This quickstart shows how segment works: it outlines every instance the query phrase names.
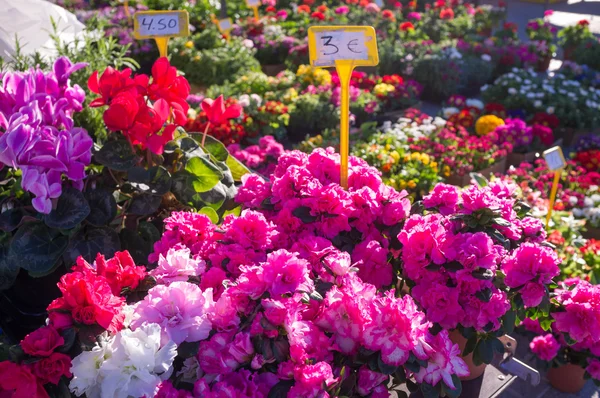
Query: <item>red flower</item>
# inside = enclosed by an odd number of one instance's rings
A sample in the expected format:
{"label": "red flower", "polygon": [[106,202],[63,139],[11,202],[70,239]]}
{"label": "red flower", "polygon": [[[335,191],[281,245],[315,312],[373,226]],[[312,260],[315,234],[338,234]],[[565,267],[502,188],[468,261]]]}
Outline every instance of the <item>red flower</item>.
{"label": "red flower", "polygon": [[63,345],[64,343],[64,339],[53,326],[44,326],[27,335],[20,343],[21,347],[26,354],[33,356],[39,356],[46,357],[51,355],[55,349]]}
{"label": "red flower", "polygon": [[506,7],[506,3],[503,1],[499,1],[498,5],[501,9],[502,8]]}
{"label": "red flower", "polygon": [[540,112],[536,113],[531,121],[531,124],[538,124],[549,127],[549,128],[553,129],[557,127],[559,125],[560,121],[557,116],[556,116],[552,114],[548,114],[543,112]]}
{"label": "red flower", "polygon": [[71,363],[71,359],[68,355],[61,353],[52,353],[50,356],[32,364],[32,373],[40,380],[42,384],[50,383],[57,385],[63,375],[70,378],[72,375],[70,371]]}
{"label": "red flower", "polygon": [[387,10],[387,9],[382,11],[382,16],[383,18],[391,21],[395,21],[395,17],[393,12],[391,10]]}
{"label": "red flower", "polygon": [[0,362],[0,396],[4,397],[23,398],[49,398],[49,396],[42,384],[31,372],[26,366],[20,365],[8,361]]}
{"label": "red flower", "polygon": [[438,8],[445,7],[446,5],[446,1],[444,0],[437,0],[435,3],[435,7]]}
{"label": "red flower", "polygon": [[303,0],[303,3],[306,5],[310,6],[314,4],[315,2],[315,0]]}
{"label": "red flower", "polygon": [[127,131],[133,126],[134,122],[140,108],[139,102],[143,101],[139,96],[136,89],[132,87],[133,88],[119,92],[110,102],[108,109],[106,109],[103,115],[104,122],[109,130],[114,131]]}
{"label": "red flower", "polygon": [[454,18],[454,11],[450,8],[445,8],[440,11],[440,19],[446,20],[450,20]]}
{"label": "red flower", "polygon": [[[88,78],[88,88],[94,93],[101,95],[101,97],[94,100],[88,105],[91,107],[97,107],[110,104],[111,100],[120,92],[128,87],[137,86],[141,88],[147,86],[148,80],[147,76],[139,75],[132,79],[130,76],[132,72],[131,69],[127,68],[122,71],[119,71],[109,66],[103,73],[101,77],[98,77],[98,71],[96,71]],[[142,88],[142,95],[144,90]]]}
{"label": "red flower", "polygon": [[370,4],[370,0],[360,0],[359,2],[359,6],[364,8],[365,7],[369,4]]}
{"label": "red flower", "polygon": [[401,24],[399,28],[400,28],[400,30],[404,32],[408,31],[412,31],[415,29],[413,24],[410,22],[405,22]]}
{"label": "red flower", "polygon": [[509,30],[513,32],[517,32],[518,26],[516,23],[510,22],[506,22],[503,27],[504,27],[505,30]]}
{"label": "red flower", "polygon": [[226,122],[227,120],[237,118],[241,116],[242,111],[242,107],[236,103],[226,107],[224,101],[223,97],[221,94],[217,99],[213,100],[209,98],[204,99],[201,105],[203,111],[205,112],[210,123],[217,125]]}
{"label": "red flower", "polygon": [[[71,272],[62,276],[57,285],[63,296],[54,300],[47,309],[50,314],[54,312],[70,315],[71,322],[75,321],[78,325],[92,325],[96,324],[113,333],[117,332],[122,328],[124,317],[122,310],[124,299],[113,295],[110,286],[104,277],[94,275],[90,273],[85,274],[81,272]],[[60,326],[52,323],[58,330],[67,323],[65,319],[57,318],[61,322]],[[50,317],[51,323],[54,318]]]}
{"label": "red flower", "polygon": [[[145,267],[141,266],[136,266],[133,259],[128,251],[116,252],[112,258],[107,261],[103,254],[98,253],[95,262],[95,266],[97,274],[105,277],[111,288],[113,294],[117,296],[121,295],[123,289],[127,289],[134,290],[145,277],[147,273]],[[81,256],[77,260],[78,266],[91,267]]]}
{"label": "red flower", "polygon": [[311,14],[311,18],[321,21],[323,21],[325,19],[325,15],[321,12],[316,11]]}
{"label": "red flower", "polygon": [[133,145],[139,145],[143,148],[147,148],[152,152],[158,154],[162,154],[164,150],[164,146],[173,139],[175,130],[177,126],[176,124],[166,124],[169,117],[169,105],[164,99],[160,99],[151,106],[144,104],[142,109],[138,113],[134,125],[127,133],[128,138]]}
{"label": "red flower", "polygon": [[396,8],[401,9],[402,7],[402,3],[401,3],[397,1],[393,3],[394,8]]}
{"label": "red flower", "polygon": [[277,11],[276,7],[272,6],[267,6],[269,7],[265,7],[267,8],[265,9],[267,13],[273,13]]}
{"label": "red flower", "polygon": [[579,23],[576,23],[580,26],[587,26],[589,25],[589,21],[584,19],[577,22]]}
{"label": "red flower", "polygon": [[485,105],[484,110],[484,114],[492,114],[497,116],[501,118],[501,119],[505,119],[507,118],[507,114],[506,109],[502,104],[498,103],[489,103]]}
{"label": "red flower", "polygon": [[188,81],[182,76],[177,76],[177,69],[171,66],[167,58],[163,56],[155,62],[152,68],[152,83],[148,88],[148,93],[151,100],[155,101],[162,98],[167,101],[173,112],[175,124],[184,125],[186,121],[186,116],[189,109],[189,105],[186,100],[190,93],[190,87]]}
{"label": "red flower", "polygon": [[307,5],[300,5],[299,7],[298,5],[297,12],[300,13],[310,13],[310,7]]}
{"label": "red flower", "polygon": [[327,6],[326,5],[322,5],[317,7],[317,11],[324,13],[328,10]]}
{"label": "red flower", "polygon": [[349,4],[358,4],[359,0],[346,0],[346,3]]}
{"label": "red flower", "polygon": [[416,1],[414,0],[412,0],[408,2],[408,7],[411,9],[416,9]]}

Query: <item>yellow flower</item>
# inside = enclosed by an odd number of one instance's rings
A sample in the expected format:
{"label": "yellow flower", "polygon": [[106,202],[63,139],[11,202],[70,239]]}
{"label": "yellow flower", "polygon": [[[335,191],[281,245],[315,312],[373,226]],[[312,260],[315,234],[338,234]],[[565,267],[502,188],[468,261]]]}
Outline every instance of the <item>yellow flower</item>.
{"label": "yellow flower", "polygon": [[298,94],[297,90],[293,88],[289,88],[285,93],[282,98],[283,102],[288,103],[293,102],[298,98]]}
{"label": "yellow flower", "polygon": [[505,124],[502,119],[494,115],[484,115],[477,120],[475,126],[476,133],[481,136],[486,135],[494,131],[497,127]]}
{"label": "yellow flower", "polygon": [[413,189],[416,188],[416,182],[415,184],[414,180],[410,180],[407,185],[409,189]]}
{"label": "yellow flower", "polygon": [[390,155],[394,161],[394,162],[398,162],[400,158],[400,156],[398,152],[396,151],[392,151],[390,154]]}
{"label": "yellow flower", "polygon": [[384,83],[379,83],[374,87],[373,92],[375,95],[384,96],[391,92],[395,91],[395,87],[393,85]]}
{"label": "yellow flower", "polygon": [[194,48],[194,44],[193,41],[189,40],[191,41],[187,41],[185,44],[185,48],[186,47],[190,49]]}
{"label": "yellow flower", "polygon": [[437,162],[431,162],[431,167],[433,168],[437,168],[438,165]]}
{"label": "yellow flower", "polygon": [[327,70],[320,68],[314,68],[309,65],[300,65],[297,71],[296,76],[302,79],[306,83],[318,85],[322,85],[331,84],[331,74]]}
{"label": "yellow flower", "polygon": [[421,156],[421,154],[417,152],[415,152],[411,154],[411,159],[414,160],[420,160]]}
{"label": "yellow flower", "polygon": [[391,149],[391,145],[390,144],[386,144],[385,146],[385,150],[388,151]]}
{"label": "yellow flower", "polygon": [[446,164],[443,168],[443,175],[446,177],[450,176],[450,167],[447,165]]}
{"label": "yellow flower", "polygon": [[404,180],[400,180],[399,183],[399,189],[403,189],[406,188],[406,182]]}
{"label": "yellow flower", "polygon": [[424,165],[428,165],[430,162],[430,158],[428,154],[423,153],[421,156],[421,161]]}
{"label": "yellow flower", "polygon": [[198,61],[202,58],[201,57],[200,55],[196,55],[193,59],[195,60],[193,61]]}

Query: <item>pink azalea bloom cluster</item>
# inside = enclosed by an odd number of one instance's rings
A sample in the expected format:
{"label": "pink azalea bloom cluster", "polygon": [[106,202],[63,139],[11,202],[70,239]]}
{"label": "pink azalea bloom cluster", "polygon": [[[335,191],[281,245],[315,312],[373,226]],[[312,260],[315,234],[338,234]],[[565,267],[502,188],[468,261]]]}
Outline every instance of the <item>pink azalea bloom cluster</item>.
{"label": "pink azalea bloom cluster", "polygon": [[276,166],[278,160],[286,151],[283,146],[272,136],[264,136],[259,139],[258,145],[252,145],[243,149],[239,144],[231,144],[227,148],[231,155],[240,161],[249,168],[262,175],[269,177],[273,172]]}
{"label": "pink azalea bloom cluster", "polygon": [[542,125],[536,124],[528,126],[525,121],[517,118],[513,119],[505,119],[505,124],[497,127],[491,135],[498,145],[506,143],[510,143],[516,152],[526,152],[534,150],[538,147],[545,147],[550,146],[554,141],[553,131],[548,127]]}
{"label": "pink azalea bloom cluster", "polygon": [[538,336],[534,337],[530,343],[530,347],[531,351],[535,354],[541,359],[546,361],[550,361],[554,359],[558,353],[561,347],[558,341],[554,337],[551,333],[542,336]]}
{"label": "pink azalea bloom cluster", "polygon": [[[461,191],[456,187],[439,183],[423,201],[427,214],[415,214],[408,219],[397,237],[402,245],[401,257],[404,276],[414,283],[411,294],[423,307],[430,322],[438,323],[443,329],[453,329],[461,326],[482,331],[498,330],[503,316],[511,307],[511,301],[520,298],[527,307],[537,307],[547,295],[546,286],[559,272],[558,265],[560,261],[554,252],[541,244],[546,236],[542,222],[531,217],[519,218],[514,208],[516,204],[513,195],[515,187],[504,183],[492,183],[484,188],[472,186]],[[505,288],[500,288],[494,283],[498,271],[505,275]]]}
{"label": "pink azalea bloom cluster", "polygon": [[72,115],[82,110],[85,93],[78,85],[70,86],[69,75],[87,65],[82,63],[73,64],[64,56],[55,61],[52,71],[46,72],[37,69],[26,72],[8,72],[0,76],[2,83],[0,87],[0,163],[22,171],[22,188],[36,196],[31,202],[37,211],[47,214],[52,210],[52,201],[62,194],[63,176],[66,176],[74,187],[82,189],[85,176],[85,168],[91,161],[92,140],[84,129],[73,127]]}
{"label": "pink azalea bloom cluster", "polygon": [[600,343],[600,286],[591,284],[585,280],[581,280],[573,287],[557,290],[557,299],[561,307],[560,311],[552,313],[552,316],[555,321],[553,325],[558,332],[567,334],[573,340],[581,344],[589,347]]}

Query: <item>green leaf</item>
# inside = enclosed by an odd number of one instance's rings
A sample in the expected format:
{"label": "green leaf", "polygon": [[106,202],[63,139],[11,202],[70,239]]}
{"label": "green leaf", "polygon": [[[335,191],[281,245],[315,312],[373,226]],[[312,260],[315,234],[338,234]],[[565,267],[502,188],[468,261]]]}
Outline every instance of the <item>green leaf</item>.
{"label": "green leaf", "polygon": [[125,140],[108,141],[99,151],[95,153],[95,158],[97,162],[111,169],[118,171],[127,171],[134,166],[140,160],[132,150],[131,145]]}
{"label": "green leaf", "polygon": [[128,172],[128,180],[131,185],[138,190],[144,193],[161,196],[165,194],[171,190],[172,181],[170,173],[163,166],[156,166],[147,170],[141,167],[133,167]]}
{"label": "green leaf", "polygon": [[58,230],[51,229],[42,223],[26,223],[19,228],[13,238],[10,244],[9,254],[10,260],[20,267],[28,271],[35,273],[43,273],[51,270],[55,265],[62,255],[68,244],[68,238],[60,233]]}
{"label": "green leaf", "polygon": [[286,398],[290,389],[291,389],[294,384],[294,380],[281,380],[275,385],[270,390],[267,398]]}
{"label": "green leaf", "polygon": [[462,392],[462,384],[460,379],[456,374],[452,374],[452,379],[455,389],[452,389],[448,387],[444,387],[444,391],[447,397],[452,398],[459,398]]}
{"label": "green leaf", "polygon": [[205,141],[204,150],[209,153],[218,161],[225,162],[230,155],[223,143],[217,139],[207,134]]}
{"label": "green leaf", "polygon": [[90,223],[96,226],[101,226],[106,225],[112,221],[116,215],[117,211],[117,205],[114,196],[107,190],[99,188],[85,192],[85,196],[90,208],[90,212],[86,220]]}
{"label": "green leaf", "polygon": [[65,263],[69,266],[74,264],[79,256],[81,256],[90,263],[94,261],[98,253],[102,254],[107,258],[112,257],[121,247],[118,234],[113,228],[105,227],[91,227],[82,229],[72,237],[64,256]]}
{"label": "green leaf", "polygon": [[9,249],[8,245],[0,246],[0,291],[10,288],[14,283],[16,279],[19,272],[19,268],[15,262],[11,261],[9,254]]}
{"label": "green leaf", "polygon": [[67,353],[73,346],[75,342],[77,334],[74,328],[70,327],[70,328],[65,329],[60,333],[64,340],[64,344],[57,349],[57,351],[63,353]]}
{"label": "green leaf", "polygon": [[21,223],[23,218],[31,214],[21,207],[16,207],[18,208],[9,209],[1,213],[0,214],[0,230],[7,232],[11,232],[18,228]]}
{"label": "green leaf", "polygon": [[208,216],[213,224],[217,224],[219,221],[219,217],[217,213],[213,208],[209,207],[204,207],[198,211],[200,214],[204,214]]}
{"label": "green leaf", "polygon": [[502,319],[503,329],[505,333],[506,334],[510,334],[514,331],[516,320],[516,313],[515,311],[511,309],[506,313],[505,314]]}
{"label": "green leaf", "polygon": [[147,264],[149,255],[153,250],[154,243],[160,239],[160,233],[156,227],[152,224],[147,222],[141,222],[136,231],[136,230],[123,229],[120,233],[121,246],[123,250],[128,250],[136,263],[141,264]]}
{"label": "green leaf", "polygon": [[421,383],[421,391],[422,393],[424,398],[438,398],[440,395],[439,390],[427,383],[423,383],[422,385]]}
{"label": "green leaf", "polygon": [[142,216],[146,216],[150,215],[154,213],[159,209],[162,199],[160,196],[156,196],[145,194],[141,194],[134,197],[127,211],[132,214]]}
{"label": "green leaf", "polygon": [[199,342],[187,342],[183,341],[185,342],[180,343],[177,349],[178,356],[179,356],[184,359],[190,358],[193,357],[198,354],[199,348]]}
{"label": "green leaf", "polygon": [[51,228],[62,229],[71,229],[75,227],[86,219],[90,213],[90,208],[88,203],[83,194],[79,191],[73,188],[65,188],[58,200],[56,208],[48,214],[44,216],[44,220],[47,226]]}
{"label": "green leaf", "polygon": [[192,181],[192,186],[196,192],[206,192],[212,189],[220,181],[223,176],[219,168],[206,159],[200,157],[196,157],[189,160],[185,168],[185,170],[192,174],[195,177]]}
{"label": "green leaf", "polygon": [[482,188],[487,186],[489,183],[489,181],[481,174],[472,172],[470,175],[471,179],[475,180],[477,186],[482,187]]}
{"label": "green leaf", "polygon": [[478,337],[475,335],[468,339],[465,345],[465,347],[461,355],[466,356],[475,350],[476,347],[478,342]]}
{"label": "green leaf", "polygon": [[378,354],[377,357],[378,362],[377,365],[379,372],[386,375],[390,375],[396,372],[398,368],[398,366],[389,365],[382,361],[381,354]]}
{"label": "green leaf", "polygon": [[493,343],[489,340],[481,339],[478,344],[476,349],[478,354],[479,359],[484,363],[488,364],[492,362],[494,355],[494,350]]}
{"label": "green leaf", "polygon": [[489,280],[493,279],[494,275],[493,271],[483,268],[478,268],[472,272],[471,275],[475,278],[481,280]]}
{"label": "green leaf", "polygon": [[238,206],[233,209],[229,210],[228,210],[223,213],[223,217],[225,217],[228,215],[232,214],[239,217],[241,214],[241,210],[242,210],[241,206]]}
{"label": "green leaf", "polygon": [[503,343],[497,338],[493,337],[495,338],[493,338],[489,340],[491,342],[494,351],[500,354],[502,354],[505,352],[505,348]]}
{"label": "green leaf", "polygon": [[316,221],[318,217],[310,214],[311,209],[309,207],[305,206],[300,206],[293,210],[292,213],[295,217],[299,218],[303,223],[310,223]]}
{"label": "green leaf", "polygon": [[251,171],[238,160],[234,156],[229,156],[225,162],[229,168],[232,174],[233,179],[237,182],[241,181],[241,178],[246,174],[252,173]]}
{"label": "green leaf", "polygon": [[227,198],[227,187],[219,181],[210,191],[200,193],[199,196],[200,200],[208,206],[216,210],[220,208],[223,203]]}

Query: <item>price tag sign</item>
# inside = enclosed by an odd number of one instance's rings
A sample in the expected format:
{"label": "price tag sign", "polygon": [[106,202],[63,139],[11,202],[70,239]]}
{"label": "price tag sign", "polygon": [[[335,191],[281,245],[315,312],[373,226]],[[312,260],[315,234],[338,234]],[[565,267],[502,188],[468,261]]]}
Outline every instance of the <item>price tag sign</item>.
{"label": "price tag sign", "polygon": [[233,27],[233,23],[231,18],[225,18],[227,19],[223,19],[219,20],[217,25],[221,33],[228,33]]}
{"label": "price tag sign", "polygon": [[310,27],[308,32],[310,61],[312,66],[321,67],[331,67],[335,66],[340,62],[345,62],[353,64],[355,66],[375,66],[379,63],[376,37],[374,28],[369,26],[324,26],[322,27]]}
{"label": "price tag sign", "polygon": [[310,62],[313,67],[335,67],[340,80],[340,184],[343,188],[348,189],[349,138],[349,83],[353,69],[357,66],[376,66],[379,62],[375,29],[371,26],[310,26],[308,32],[309,54]]}
{"label": "price tag sign", "polygon": [[134,16],[134,32],[136,40],[162,37],[189,36],[189,16],[187,11],[177,11],[148,11],[136,12]]}
{"label": "price tag sign", "polygon": [[544,158],[547,164],[550,171],[558,171],[566,167],[567,164],[562,151],[561,147],[557,146],[546,150],[543,154]]}
{"label": "price tag sign", "polygon": [[255,7],[259,7],[261,4],[261,0],[246,0],[246,3],[249,8]]}

